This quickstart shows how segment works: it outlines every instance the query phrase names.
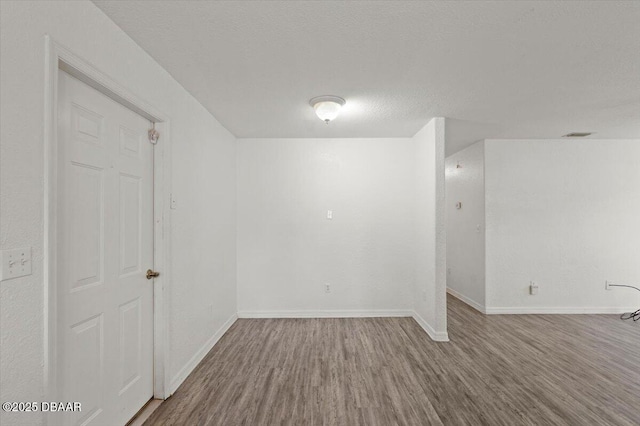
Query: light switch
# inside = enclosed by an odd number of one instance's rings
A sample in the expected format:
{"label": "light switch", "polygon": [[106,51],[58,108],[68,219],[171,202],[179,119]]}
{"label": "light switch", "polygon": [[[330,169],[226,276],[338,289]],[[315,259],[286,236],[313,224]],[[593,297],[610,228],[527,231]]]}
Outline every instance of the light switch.
{"label": "light switch", "polygon": [[32,271],[32,266],[31,247],[26,248],[6,250],[1,251],[2,259],[2,275],[0,280],[3,281],[24,276],[31,275]]}
{"label": "light switch", "polygon": [[327,219],[332,220],[333,215],[333,211],[332,210],[328,210],[327,213]]}

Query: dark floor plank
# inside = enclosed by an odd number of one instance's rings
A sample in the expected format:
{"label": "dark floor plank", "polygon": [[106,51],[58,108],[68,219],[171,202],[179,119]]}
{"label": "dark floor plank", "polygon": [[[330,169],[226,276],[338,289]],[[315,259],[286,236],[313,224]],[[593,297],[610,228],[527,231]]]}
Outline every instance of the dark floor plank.
{"label": "dark floor plank", "polygon": [[154,412],[144,425],[510,425],[640,425],[640,323],[624,322],[612,315],[515,315],[485,316],[456,299],[448,297],[450,343],[434,343],[412,318],[304,319],[242,319],[237,321],[175,393]]}

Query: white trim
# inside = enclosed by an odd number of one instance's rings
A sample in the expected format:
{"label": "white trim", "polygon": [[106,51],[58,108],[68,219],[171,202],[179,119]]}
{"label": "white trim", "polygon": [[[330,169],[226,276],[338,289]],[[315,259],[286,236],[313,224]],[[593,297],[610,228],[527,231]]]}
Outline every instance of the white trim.
{"label": "white trim", "polygon": [[166,399],[171,395],[169,387],[170,380],[169,373],[170,341],[169,330],[170,294],[169,289],[172,281],[171,256],[171,213],[170,209],[171,183],[171,163],[170,122],[168,119],[160,123],[156,123],[156,128],[161,134],[159,142],[154,145],[154,270],[162,272],[154,281],[154,399]]}
{"label": "white trim", "polygon": [[434,123],[435,186],[435,305],[435,327],[440,330],[445,330],[437,335],[446,335],[448,327],[447,324],[447,276],[446,272],[447,266],[446,201],[445,155],[446,133],[446,119],[442,117],[437,117],[432,119]]}
{"label": "white trim", "polygon": [[238,318],[248,318],[252,319],[259,318],[352,318],[402,317],[413,317],[433,341],[445,342],[449,341],[448,332],[437,332],[421,317],[415,311],[409,310],[300,310],[298,311],[238,311]]}
{"label": "white trim", "polygon": [[[43,233],[44,242],[43,261],[43,306],[44,310],[43,341],[44,356],[43,360],[44,378],[44,399],[50,401],[57,400],[56,390],[57,378],[56,372],[57,342],[57,304],[56,281],[57,272],[56,253],[56,202],[55,191],[57,155],[57,89],[58,59],[54,44],[49,36],[45,36],[44,133],[44,200]],[[52,424],[53,418],[43,412],[43,424]]]}
{"label": "white trim", "polygon": [[619,315],[623,313],[634,312],[639,308],[637,306],[624,308],[616,307],[487,307],[484,312],[489,315],[510,314],[594,314],[615,314]]}
{"label": "white trim", "polygon": [[484,314],[486,314],[486,310],[484,306],[470,298],[450,288],[447,288],[447,293],[448,293],[454,297],[465,303],[475,309]]}
{"label": "white trim", "polygon": [[414,319],[422,328],[429,336],[433,340],[439,342],[449,342],[448,332],[437,332],[415,311],[411,314]]}
{"label": "white trim", "polygon": [[233,314],[194,355],[179,371],[171,381],[171,385],[170,387],[171,393],[172,395],[184,381],[204,358],[213,347],[235,322],[238,318],[238,315]]}
{"label": "white trim", "polygon": [[287,310],[285,311],[238,311],[238,318],[354,318],[377,317],[411,317],[414,311],[408,310]]}
{"label": "white trim", "polygon": [[[168,375],[169,335],[168,318],[170,275],[170,213],[168,200],[171,179],[169,118],[133,94],[82,58],[59,44],[49,36],[45,34],[44,153],[44,339],[44,351],[45,399],[52,401],[59,400],[56,373],[57,334],[56,257],[56,212],[57,106],[58,74],[61,69],[134,111],[156,123],[156,127],[162,134],[161,141],[154,150],[154,267],[162,272],[161,276],[154,280],[154,398],[164,399],[170,396]],[[55,422],[56,418],[49,418],[43,413],[45,423]]]}

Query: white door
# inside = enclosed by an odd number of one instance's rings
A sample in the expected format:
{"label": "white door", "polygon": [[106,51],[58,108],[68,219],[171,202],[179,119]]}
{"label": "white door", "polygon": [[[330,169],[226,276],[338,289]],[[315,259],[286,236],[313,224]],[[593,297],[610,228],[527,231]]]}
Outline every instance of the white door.
{"label": "white door", "polygon": [[66,73],[60,70],[58,88],[57,239],[57,373],[59,401],[81,402],[81,413],[53,414],[54,424],[123,426],[153,396],[153,280],[146,280],[146,270],[153,267],[153,147],[148,140],[149,121]]}

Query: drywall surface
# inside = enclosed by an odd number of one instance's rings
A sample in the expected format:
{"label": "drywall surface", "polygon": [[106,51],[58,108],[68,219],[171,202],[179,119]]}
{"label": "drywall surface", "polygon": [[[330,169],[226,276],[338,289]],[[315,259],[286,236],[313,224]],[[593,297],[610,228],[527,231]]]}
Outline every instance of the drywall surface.
{"label": "drywall surface", "polygon": [[[640,286],[640,140],[581,140],[560,139],[556,140],[485,140],[487,309],[489,313],[514,312],[619,312],[631,307],[640,308],[640,292],[629,289],[604,290],[605,280]],[[530,281],[539,283],[539,294],[534,296],[527,294]]]}
{"label": "drywall surface", "polygon": [[[45,33],[87,61],[170,118],[173,159],[172,189],[178,205],[172,213],[173,280],[168,289],[171,311],[169,375],[174,378],[236,312],[235,257],[235,138],[227,131],[165,71],[91,2],[4,2],[0,4],[1,20],[0,65],[1,121],[0,244],[2,249],[33,247],[33,275],[0,283],[0,371],[2,379],[0,393],[1,401],[39,401],[44,399],[44,345],[43,210],[44,184],[43,145]],[[2,412],[0,423],[15,425],[37,425],[43,421],[41,414]]]}
{"label": "drywall surface", "polygon": [[[406,138],[394,139],[238,139],[238,240],[237,244],[239,316],[343,316],[366,315],[410,315],[412,305],[414,229],[413,140]],[[332,210],[333,218],[327,219],[327,211]],[[330,293],[326,292],[325,284],[330,284]]]}
{"label": "drywall surface", "polygon": [[[458,120],[453,126],[457,135],[447,134],[447,146],[463,148],[483,138],[553,137],[574,129],[590,129],[608,137],[640,137],[638,110],[640,55],[640,1],[529,2],[525,1],[266,1],[262,2],[202,1],[155,1],[152,8],[147,1],[94,1],[238,136],[263,138],[388,137],[411,137],[432,118],[444,114],[469,119],[476,139],[459,138],[468,126]],[[307,105],[307,97],[326,93],[337,94],[348,98],[340,119],[326,127]]]}
{"label": "drywall surface", "polygon": [[414,264],[415,270],[414,307],[418,321],[435,340],[448,340],[446,324],[446,241],[445,218],[444,133],[444,118],[434,118],[421,130],[413,138],[415,145],[415,156],[414,195],[416,202],[414,213],[415,221],[415,241]]}
{"label": "drywall surface", "polygon": [[471,305],[482,311],[485,306],[485,202],[484,175],[484,142],[480,141],[453,155],[446,158],[446,202],[447,256],[447,284],[448,290]]}

